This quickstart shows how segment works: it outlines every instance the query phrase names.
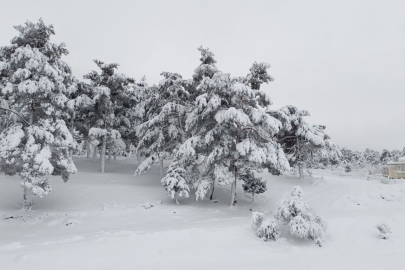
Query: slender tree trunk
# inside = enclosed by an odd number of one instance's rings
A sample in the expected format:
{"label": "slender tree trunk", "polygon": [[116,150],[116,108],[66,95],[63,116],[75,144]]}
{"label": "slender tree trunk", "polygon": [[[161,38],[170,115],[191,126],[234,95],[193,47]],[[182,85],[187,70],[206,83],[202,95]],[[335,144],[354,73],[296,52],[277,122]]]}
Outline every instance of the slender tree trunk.
{"label": "slender tree trunk", "polygon": [[231,189],[232,197],[231,206],[237,206],[237,193],[236,189],[237,179],[238,174],[237,171],[237,167],[235,166],[234,165],[235,169],[235,179],[233,183],[232,184]]}
{"label": "slender tree trunk", "polygon": [[126,151],[129,157],[131,154],[131,150],[130,145],[131,147],[131,142],[129,139],[126,143]]}
{"label": "slender tree trunk", "polygon": [[[23,205],[24,209],[28,211],[31,210],[33,203],[32,192],[24,185],[23,201]],[[29,124],[32,125],[33,123],[33,116],[34,118],[33,111],[33,103],[31,103],[31,110],[29,120]],[[22,180],[25,181],[25,179]]]}
{"label": "slender tree trunk", "polygon": [[111,149],[109,149],[108,160],[111,160],[112,158],[112,154]]}
{"label": "slender tree trunk", "polygon": [[252,192],[252,200],[251,202],[253,205],[254,201],[254,192]]}
{"label": "slender tree trunk", "polygon": [[215,181],[214,181],[211,192],[210,197],[211,202],[213,200],[213,196],[215,187]]}
{"label": "slender tree trunk", "polygon": [[163,160],[163,159],[162,157],[160,160],[160,175],[162,175],[163,177],[164,173]]}
{"label": "slender tree trunk", "polygon": [[298,154],[297,158],[298,162],[299,178],[302,179],[304,179],[303,169],[302,166],[300,152],[299,138],[297,135],[297,148]]}
{"label": "slender tree trunk", "polygon": [[299,177],[300,179],[304,179],[304,174],[302,164],[300,161],[298,164],[299,173]]}
{"label": "slender tree trunk", "polygon": [[[71,122],[71,126],[70,131],[72,136],[74,136],[74,123],[75,113],[74,111],[72,117]],[[73,159],[73,149],[69,149],[69,153],[70,159]]]}
{"label": "slender tree trunk", "polygon": [[137,154],[138,168],[141,164],[141,154],[139,150],[137,153]]}
{"label": "slender tree trunk", "polygon": [[101,173],[105,173],[105,163],[106,147],[106,136],[103,136],[102,141],[102,145],[100,157],[101,161]]}
{"label": "slender tree trunk", "polygon": [[31,191],[25,187],[24,186],[23,203],[24,209],[28,211],[32,209],[33,201],[32,195],[33,195]]}
{"label": "slender tree trunk", "polygon": [[115,161],[117,157],[117,153],[115,151],[114,153],[113,157],[114,155],[114,159]]}
{"label": "slender tree trunk", "polygon": [[93,152],[93,158],[97,158],[97,156],[98,146],[96,145],[94,145]]}
{"label": "slender tree trunk", "polygon": [[86,157],[89,158],[90,156],[90,142],[88,138],[86,141]]}

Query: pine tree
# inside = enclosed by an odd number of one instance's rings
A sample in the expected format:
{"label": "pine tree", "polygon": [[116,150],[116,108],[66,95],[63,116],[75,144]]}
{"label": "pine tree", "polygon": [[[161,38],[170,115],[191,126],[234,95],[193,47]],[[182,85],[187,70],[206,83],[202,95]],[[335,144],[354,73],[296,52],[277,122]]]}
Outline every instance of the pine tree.
{"label": "pine tree", "polygon": [[10,46],[0,48],[0,85],[1,99],[6,100],[9,105],[9,112],[17,116],[0,134],[0,157],[3,171],[8,174],[17,174],[21,176],[22,180],[21,184],[24,189],[24,207],[29,210],[32,206],[32,194],[42,197],[48,194],[52,191],[47,178],[49,174],[62,176],[64,181],[68,181],[70,173],[76,173],[76,168],[72,160],[69,156],[69,149],[76,147],[76,143],[63,119],[69,119],[69,113],[67,104],[69,95],[76,91],[76,83],[70,68],[61,58],[68,53],[65,44],[50,43],[50,37],[55,34],[53,26],[47,25],[40,19],[38,23],[28,22],[15,28],[20,34],[13,38]]}
{"label": "pine tree", "polygon": [[294,106],[289,105],[277,110],[269,110],[268,113],[282,122],[283,126],[281,130],[277,135],[277,140],[282,146],[292,167],[298,166],[300,178],[304,178],[304,174],[303,170],[304,166],[309,167],[314,166],[314,163],[318,163],[322,161],[328,163],[328,162],[337,163],[339,160],[341,154],[339,148],[329,140],[330,138],[325,132],[325,126],[319,125],[309,125],[304,118],[310,115],[308,111],[300,110]]}
{"label": "pine tree", "polygon": [[90,80],[93,91],[94,110],[95,120],[96,120],[89,132],[92,138],[95,138],[101,141],[101,152],[100,156],[101,166],[101,172],[105,173],[105,160],[107,144],[112,140],[121,138],[121,135],[118,130],[122,125],[126,125],[130,126],[130,122],[126,118],[128,103],[133,100],[132,93],[130,86],[131,84],[135,83],[134,79],[127,77],[126,75],[115,72],[118,67],[117,63],[107,64],[98,60],[94,60],[94,61],[101,71],[100,75],[96,70],[84,76],[84,78]]}
{"label": "pine tree", "polygon": [[[199,172],[199,177],[195,177],[196,181],[192,184],[196,191],[196,199],[202,199],[211,186],[216,182],[220,185],[232,184],[232,196],[231,205],[237,205],[236,190],[237,180],[243,179],[246,183],[253,182],[256,178],[253,172],[261,168],[267,168],[270,172],[279,174],[289,167],[280,145],[273,140],[273,136],[281,129],[281,122],[266,113],[263,109],[272,103],[263,91],[252,90],[249,86],[232,79],[229,75],[216,70],[212,64],[216,62],[209,50],[200,48],[203,63],[196,71],[193,77],[196,83],[200,80],[197,89],[198,95],[195,100],[193,108],[186,120],[186,130],[191,136],[179,149],[176,156],[174,166],[186,168],[186,162],[194,161],[190,167]],[[209,63],[205,64],[206,59],[209,59]],[[165,178],[161,181],[165,184]]]}
{"label": "pine tree", "polygon": [[[174,150],[178,148],[184,141],[186,137],[184,129],[184,125],[187,108],[187,104],[189,93],[184,89],[182,77],[176,73],[163,72],[161,75],[165,78],[158,85],[148,89],[148,97],[142,101],[145,114],[146,121],[137,127],[137,135],[140,139],[137,147],[137,151],[146,156],[153,157],[154,162],[160,161],[160,167],[161,175],[164,175],[163,168],[163,159],[172,155]],[[136,175],[140,173],[145,169],[150,167],[151,158],[145,160],[143,166],[141,163],[136,171]]]}

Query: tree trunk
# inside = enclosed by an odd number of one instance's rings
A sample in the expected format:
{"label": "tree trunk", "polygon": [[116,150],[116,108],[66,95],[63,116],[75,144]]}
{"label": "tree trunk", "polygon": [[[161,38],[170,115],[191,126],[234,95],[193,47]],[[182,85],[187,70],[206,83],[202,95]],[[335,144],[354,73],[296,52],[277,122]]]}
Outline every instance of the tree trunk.
{"label": "tree trunk", "polygon": [[211,202],[213,200],[213,196],[215,187],[215,183],[214,181],[212,188],[210,198]]}
{"label": "tree trunk", "polygon": [[115,151],[114,153],[113,157],[114,155],[114,159],[115,161],[117,157],[117,153]]}
{"label": "tree trunk", "polygon": [[[30,190],[25,186],[24,185],[23,202],[23,206],[26,211],[31,210],[33,202],[32,194],[31,190]],[[32,125],[33,123],[33,106],[31,103],[31,110],[29,120],[29,124]],[[23,181],[25,181],[24,178]]]}
{"label": "tree trunk", "polygon": [[105,173],[105,162],[106,146],[106,136],[103,136],[102,141],[102,145],[100,157],[101,163],[101,173]]}
{"label": "tree trunk", "polygon": [[93,152],[93,158],[97,158],[97,154],[98,148],[97,150],[98,146],[96,145],[94,145]]}
{"label": "tree trunk", "polygon": [[252,192],[252,200],[251,202],[253,205],[254,201],[254,192]]}
{"label": "tree trunk", "polygon": [[89,158],[90,156],[90,149],[91,151],[90,146],[90,142],[88,138],[86,141],[86,157]]}
{"label": "tree trunk", "polygon": [[141,154],[139,150],[137,153],[137,154],[138,168],[141,164]]}
{"label": "tree trunk", "polygon": [[300,179],[304,179],[304,174],[302,164],[301,162],[298,163],[299,177]]}
{"label": "tree trunk", "polygon": [[131,142],[129,139],[126,143],[126,151],[129,157],[130,155],[131,157],[131,150],[130,145],[131,147]]}
{"label": "tree trunk", "polygon": [[163,160],[163,159],[162,157],[160,160],[160,175],[162,175],[163,177],[164,173]]}
{"label": "tree trunk", "polygon": [[[73,138],[74,134],[74,123],[75,113],[74,111],[72,117],[71,121],[71,125],[70,132]],[[69,156],[72,161],[73,158],[73,149],[69,149]]]}
{"label": "tree trunk", "polygon": [[297,149],[298,153],[297,157],[298,163],[299,177],[300,179],[304,179],[304,177],[302,165],[301,159],[300,152],[299,137],[297,135]]}
{"label": "tree trunk", "polygon": [[23,205],[24,209],[28,211],[32,209],[33,202],[32,193],[28,188],[24,187],[23,201]]}
{"label": "tree trunk", "polygon": [[237,178],[237,168],[235,165],[235,179],[233,183],[232,182],[231,191],[232,195],[231,206],[237,206],[237,194],[236,190]]}
{"label": "tree trunk", "polygon": [[110,150],[109,148],[108,160],[111,160],[112,158],[111,148]]}

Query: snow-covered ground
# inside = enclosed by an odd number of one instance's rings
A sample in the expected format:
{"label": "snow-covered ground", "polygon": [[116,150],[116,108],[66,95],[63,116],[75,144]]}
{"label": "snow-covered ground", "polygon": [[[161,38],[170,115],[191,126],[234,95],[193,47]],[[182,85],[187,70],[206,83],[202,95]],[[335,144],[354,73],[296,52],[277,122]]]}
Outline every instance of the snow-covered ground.
{"label": "snow-covered ground", "polygon": [[[52,178],[53,193],[43,199],[35,198],[33,212],[21,211],[22,190],[19,177],[0,176],[0,269],[405,269],[405,180],[393,180],[388,184],[383,184],[377,179],[367,181],[366,177],[340,176],[328,171],[319,170],[314,177],[301,180],[293,176],[274,176],[264,173],[263,177],[267,179],[268,192],[258,195],[253,206],[249,196],[238,191],[238,207],[230,208],[230,187],[217,187],[214,196],[219,202],[215,203],[206,200],[196,202],[194,198],[180,199],[180,205],[176,205],[165,193],[161,185],[158,167],[153,168],[146,174],[134,177],[135,162],[132,158],[108,161],[105,174],[98,173],[99,165],[98,160],[79,158],[74,160],[79,171],[67,184],[59,178]],[[323,247],[319,248],[310,241],[293,239],[284,233],[285,242],[265,242],[256,237],[251,227],[251,209],[265,212],[267,216],[271,216],[279,200],[287,196],[294,185],[300,185],[304,192],[304,200],[328,221],[329,227],[323,241]],[[393,232],[388,240],[380,240],[375,225],[380,222],[388,223]]]}

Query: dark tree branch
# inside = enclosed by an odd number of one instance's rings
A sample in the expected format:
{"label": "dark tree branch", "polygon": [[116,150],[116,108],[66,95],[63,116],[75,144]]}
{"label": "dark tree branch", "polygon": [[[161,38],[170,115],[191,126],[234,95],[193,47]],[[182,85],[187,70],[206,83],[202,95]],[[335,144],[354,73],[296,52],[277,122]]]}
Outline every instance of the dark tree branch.
{"label": "dark tree branch", "polygon": [[14,111],[13,110],[1,107],[0,108],[2,110],[8,111],[12,113],[13,113],[18,116],[22,121],[23,119],[23,121],[27,126],[31,126],[30,125],[21,115]]}

